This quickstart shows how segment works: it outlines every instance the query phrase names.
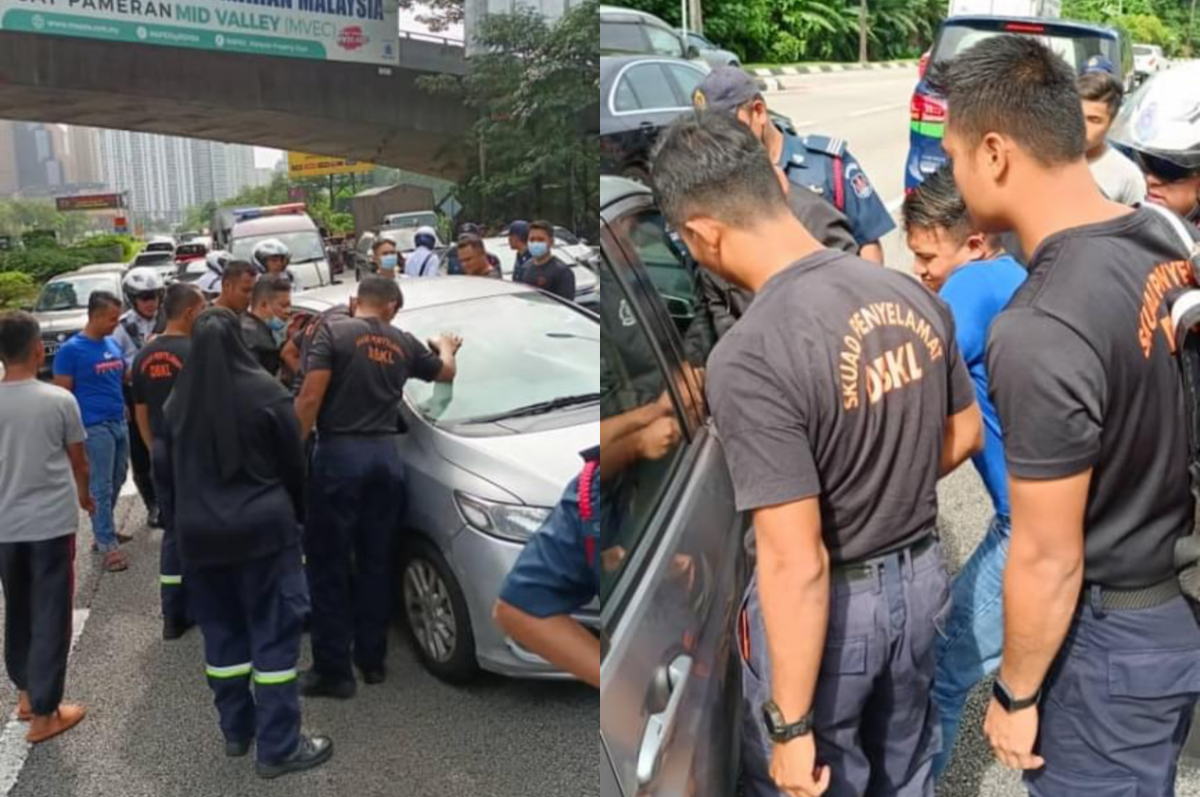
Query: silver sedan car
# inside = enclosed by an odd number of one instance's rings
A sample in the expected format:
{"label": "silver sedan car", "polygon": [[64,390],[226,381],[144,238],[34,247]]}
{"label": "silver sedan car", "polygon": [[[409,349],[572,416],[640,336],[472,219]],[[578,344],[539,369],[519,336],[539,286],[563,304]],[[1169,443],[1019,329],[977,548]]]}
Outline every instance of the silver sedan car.
{"label": "silver sedan car", "polygon": [[[504,580],[526,542],[549,515],[566,485],[583,467],[578,453],[599,444],[599,319],[591,312],[523,285],[473,276],[403,281],[404,306],[393,323],[424,341],[448,331],[463,336],[464,344],[458,355],[458,376],[452,384],[408,383],[402,413],[409,430],[399,441],[407,473],[407,506],[402,529],[401,583],[403,615],[423,663],[433,674],[453,682],[466,681],[482,669],[513,676],[556,678],[564,675],[508,638],[493,623],[490,613]],[[295,295],[294,312],[312,314],[346,302],[355,286],[336,285]],[[597,603],[577,616],[586,626],[599,628]]]}

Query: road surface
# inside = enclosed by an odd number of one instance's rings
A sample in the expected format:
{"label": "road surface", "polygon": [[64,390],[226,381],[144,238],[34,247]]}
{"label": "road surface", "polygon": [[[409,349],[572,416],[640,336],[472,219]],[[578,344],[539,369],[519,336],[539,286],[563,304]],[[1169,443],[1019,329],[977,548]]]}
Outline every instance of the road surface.
{"label": "road surface", "polygon": [[[896,219],[903,196],[904,165],[908,147],[909,101],[918,76],[915,68],[901,70],[854,72],[781,78],[783,90],[765,95],[770,108],[791,118],[801,134],[816,133],[844,138]],[[965,715],[954,761],[940,785],[939,797],[1025,797],[1018,778],[995,763],[981,734],[984,700],[990,693],[990,682],[977,689]],[[982,537],[991,516],[990,501],[974,469],[967,465],[942,482],[939,493],[941,511],[939,525],[954,567],[959,567]],[[904,243],[903,234],[898,230],[884,238],[885,258],[890,267],[908,271],[912,261]],[[1178,797],[1200,797],[1200,770],[1188,762],[1178,781]],[[1200,738],[1193,738],[1188,753],[1200,762]]]}

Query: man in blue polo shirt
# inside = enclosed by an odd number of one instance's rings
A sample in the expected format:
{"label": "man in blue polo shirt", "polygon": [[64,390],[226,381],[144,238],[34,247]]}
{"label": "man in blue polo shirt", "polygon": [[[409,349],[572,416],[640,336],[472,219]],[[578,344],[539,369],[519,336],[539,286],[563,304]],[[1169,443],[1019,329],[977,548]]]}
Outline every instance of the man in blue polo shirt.
{"label": "man in blue polo shirt", "polygon": [[581,453],[585,463],[581,474],[571,481],[551,515],[526,545],[503,587],[494,612],[495,620],[508,635],[527,649],[596,688],[600,686],[601,649],[599,640],[570,615],[594,600],[598,592],[595,564],[599,539],[598,495],[600,450],[598,446]]}
{"label": "man in blue polo shirt", "polygon": [[125,363],[121,347],[111,336],[117,327],[122,311],[122,301],[111,293],[99,291],[91,294],[88,303],[88,322],[82,331],[63,344],[53,361],[54,383],[73,393],[79,405],[87,436],[86,445],[90,470],[90,491],[96,507],[92,522],[96,550],[104,554],[104,568],[111,572],[123,571],[129,566],[121,551],[114,521],[114,508],[126,478],[129,455],[129,440],[123,389]]}
{"label": "man in blue polo shirt", "polygon": [[984,539],[957,576],[952,587],[953,608],[938,642],[938,661],[932,695],[941,712],[942,750],[934,761],[934,774],[937,778],[948,764],[965,701],[975,684],[998,669],[1003,647],[1002,587],[1011,526],[1003,439],[998,415],[989,395],[985,359],[988,328],[1026,279],[1026,271],[984,234],[974,231],[953,177],[952,168],[948,165],[930,177],[904,201],[903,218],[909,246],[914,255],[914,273],[949,305],[956,324],[956,340],[974,384],[984,423],[985,446],[972,460],[994,504],[994,517]]}

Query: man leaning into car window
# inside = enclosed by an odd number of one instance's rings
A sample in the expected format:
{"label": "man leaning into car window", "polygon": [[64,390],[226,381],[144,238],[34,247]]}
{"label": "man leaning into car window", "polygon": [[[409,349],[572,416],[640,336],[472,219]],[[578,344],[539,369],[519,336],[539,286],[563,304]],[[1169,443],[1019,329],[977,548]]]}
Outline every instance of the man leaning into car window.
{"label": "man leaning into car window", "polygon": [[599,594],[596,564],[600,533],[600,446],[581,452],[584,464],[581,474],[569,483],[554,511],[525,547],[505,582],[494,609],[494,618],[503,631],[524,647],[596,688],[600,685],[601,646],[599,639],[571,616],[592,601]]}

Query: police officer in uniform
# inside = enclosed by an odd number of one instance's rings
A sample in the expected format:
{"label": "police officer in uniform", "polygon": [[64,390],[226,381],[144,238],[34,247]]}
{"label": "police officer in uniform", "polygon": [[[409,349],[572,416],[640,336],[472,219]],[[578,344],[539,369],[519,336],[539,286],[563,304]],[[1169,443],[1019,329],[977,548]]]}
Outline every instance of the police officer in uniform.
{"label": "police officer in uniform", "polygon": [[[186,283],[175,283],[167,289],[164,301],[165,330],[141,350],[133,362],[131,388],[138,431],[153,460],[164,456],[162,451],[155,453],[154,438],[163,436],[165,431],[164,407],[187,360],[191,346],[190,336],[195,319],[205,308],[205,299],[198,289]],[[163,617],[163,639],[168,641],[180,638],[193,624],[187,598],[177,536],[170,516],[165,513],[162,519],[164,527],[160,558],[160,588]]]}
{"label": "police officer in uniform", "polygon": [[207,680],[213,692],[229,757],[244,757],[255,744],[258,776],[268,779],[321,765],[332,756],[332,742],[326,737],[303,736],[296,668],[304,619],[310,607],[302,565],[299,526],[304,517],[304,459],[301,437],[290,395],[278,381],[263,371],[243,344],[237,314],[223,308],[211,308],[196,319],[190,355],[166,405],[163,435],[155,441],[163,455],[155,460],[166,510],[176,531],[188,580],[191,605],[203,633]]}
{"label": "police officer in uniform", "polygon": [[359,283],[354,318],[328,317],[315,331],[305,362],[306,375],[296,405],[305,438],[315,424],[317,432],[310,482],[310,511],[306,534],[306,550],[313,605],[311,629],[314,666],[301,681],[304,696],[348,699],[357,691],[352,662],[358,665],[367,684],[381,684],[386,678],[387,627],[395,597],[394,542],[404,507],[404,476],[396,439],[401,429],[400,405],[407,378],[450,383],[456,375],[455,353],[463,341],[448,334],[426,345],[391,325],[404,300],[397,281],[373,275]]}
{"label": "police officer in uniform", "polygon": [[134,404],[130,387],[134,359],[150,337],[161,330],[164,323],[160,310],[164,287],[162,279],[154,269],[147,267],[129,269],[122,281],[122,286],[133,307],[121,316],[113,337],[121,348],[124,356],[126,379],[123,387],[128,413],[130,456],[134,482],[147,510],[147,524],[154,528],[161,526],[151,469],[149,450],[138,431],[134,411]]}
{"label": "police officer in uniform", "polygon": [[[1177,763],[1200,692],[1200,627],[1181,591],[1174,558],[1176,542],[1195,528],[1184,395],[1172,319],[1173,296],[1197,285],[1188,253],[1199,234],[1159,207],[1135,209],[1107,200],[1090,172],[1073,70],[1037,38],[1003,36],[981,42],[950,62],[944,79],[950,111],[944,141],[959,189],[975,223],[985,231],[1013,229],[1032,256],[1027,280],[991,325],[987,350],[990,390],[1004,430],[1013,525],[1004,582],[1004,648],[984,729],[1000,762],[1023,773],[1031,797],[1094,797],[1101,794],[1173,795]],[[1144,129],[1196,119],[1193,93],[1159,105]]]}
{"label": "police officer in uniform", "polygon": [[700,263],[757,295],[747,313],[713,351],[708,362],[707,393],[726,453],[738,509],[753,513],[758,565],[739,627],[744,679],[746,793],[758,797],[804,794],[860,797],[867,794],[932,795],[931,759],[938,746],[937,717],[930,704],[936,616],[949,606],[949,581],[936,535],[936,481],[982,447],[982,424],[970,377],[955,343],[953,319],[947,307],[909,277],[822,247],[791,213],[780,177],[764,155],[758,136],[724,112],[683,116],[665,133],[652,169],[663,212]]}

